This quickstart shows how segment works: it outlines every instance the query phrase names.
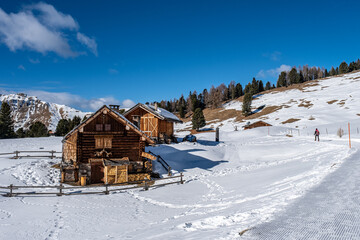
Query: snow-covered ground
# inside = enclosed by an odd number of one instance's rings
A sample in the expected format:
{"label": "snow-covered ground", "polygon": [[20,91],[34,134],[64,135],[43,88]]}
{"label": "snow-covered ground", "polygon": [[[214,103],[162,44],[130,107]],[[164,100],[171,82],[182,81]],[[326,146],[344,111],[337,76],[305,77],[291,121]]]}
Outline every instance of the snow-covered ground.
{"label": "snow-covered ground", "polygon": [[[160,155],[172,166],[174,173],[185,172],[185,184],[152,188],[148,191],[138,189],[112,193],[108,195],[97,195],[25,197],[0,197],[0,238],[13,239],[219,239],[360,239],[360,193],[357,183],[360,171],[359,157],[360,137],[359,96],[360,72],[343,76],[324,80],[300,90],[292,90],[262,95],[253,101],[254,108],[262,106],[285,106],[279,110],[251,121],[263,120],[275,126],[247,130],[234,131],[235,124],[239,129],[245,123],[236,123],[234,118],[213,124],[220,127],[220,143],[214,142],[215,132],[197,134],[198,142],[163,145],[147,148],[153,152]],[[59,171],[50,167],[60,160],[37,158],[10,159],[0,155],[0,186],[15,185],[59,185]],[[61,151],[61,137],[0,140],[0,153],[18,150],[52,150]],[[225,109],[241,109],[241,102],[233,101],[224,106]],[[320,129],[320,142],[314,142],[314,128]],[[189,123],[175,125],[177,130],[185,129]],[[348,141],[348,123],[350,122],[351,150]],[[340,128],[344,130],[344,135],[341,139],[336,134]],[[300,119],[296,122],[281,124],[290,118]],[[178,131],[179,137],[184,136],[187,132]],[[156,169],[161,169],[160,165],[154,164]]]}
{"label": "snow-covered ground", "polygon": [[[275,216],[287,211],[293,204],[322,183],[323,179],[330,176],[340,170],[344,162],[351,164],[356,152],[355,148],[350,150],[346,141],[333,137],[323,137],[322,142],[314,142],[312,136],[302,136],[286,137],[287,129],[279,127],[271,127],[269,132],[268,127],[244,131],[221,132],[221,143],[214,142],[214,133],[205,133],[198,135],[198,143],[183,143],[151,147],[151,151],[161,155],[176,171],[185,173],[186,184],[152,188],[148,191],[132,190],[105,195],[66,196],[58,197],[0,197],[0,232],[11,239],[155,239],[163,237],[169,239],[232,239],[241,238],[239,232],[248,229],[252,229],[260,224],[275,220]],[[55,184],[59,182],[57,170],[50,168],[57,160],[24,158],[17,160],[1,157],[0,162],[0,186],[12,184],[31,185]],[[0,140],[0,152],[6,152],[18,149],[25,150],[34,150],[42,147],[46,150],[61,150],[61,138],[51,137],[49,138]],[[251,230],[243,236],[251,237]]]}

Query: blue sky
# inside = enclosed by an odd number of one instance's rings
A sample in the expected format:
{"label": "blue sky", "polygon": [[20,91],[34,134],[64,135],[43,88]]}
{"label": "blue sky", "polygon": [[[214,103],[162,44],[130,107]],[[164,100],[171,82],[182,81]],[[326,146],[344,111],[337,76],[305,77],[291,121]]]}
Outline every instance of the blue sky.
{"label": "blue sky", "polygon": [[193,90],[201,91],[206,88],[233,80],[244,85],[254,77],[275,83],[280,70],[294,66],[305,65],[325,67],[337,66],[344,60],[348,62],[359,58],[359,43],[358,10],[360,4],[356,1],[209,1],[174,1],[170,0],[162,1],[94,1],[10,1],[0,0],[0,93],[21,92],[36,95],[45,100],[66,104],[84,110],[94,110],[102,104],[118,103],[126,107],[137,102],[156,101],[178,97],[182,94],[186,95]]}

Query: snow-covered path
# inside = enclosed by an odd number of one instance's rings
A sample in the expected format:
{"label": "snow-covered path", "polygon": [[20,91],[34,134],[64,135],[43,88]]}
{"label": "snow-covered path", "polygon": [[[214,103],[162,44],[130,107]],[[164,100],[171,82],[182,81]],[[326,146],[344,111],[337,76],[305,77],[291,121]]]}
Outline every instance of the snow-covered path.
{"label": "snow-covered path", "polygon": [[328,175],[321,184],[313,188],[304,196],[292,204],[286,211],[282,212],[279,216],[275,216],[273,221],[259,225],[250,230],[243,235],[244,239],[324,239],[328,240],[333,239],[360,239],[360,188],[359,184],[360,174],[360,151],[353,150],[357,151],[349,157],[336,171]]}

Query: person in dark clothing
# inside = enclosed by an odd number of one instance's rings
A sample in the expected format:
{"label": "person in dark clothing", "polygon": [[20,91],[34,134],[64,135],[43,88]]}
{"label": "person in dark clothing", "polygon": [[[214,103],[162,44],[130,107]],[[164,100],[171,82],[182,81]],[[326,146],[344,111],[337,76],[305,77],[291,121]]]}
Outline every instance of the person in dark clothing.
{"label": "person in dark clothing", "polygon": [[314,135],[315,135],[315,142],[317,138],[319,142],[319,137],[320,133],[318,129],[316,128]]}

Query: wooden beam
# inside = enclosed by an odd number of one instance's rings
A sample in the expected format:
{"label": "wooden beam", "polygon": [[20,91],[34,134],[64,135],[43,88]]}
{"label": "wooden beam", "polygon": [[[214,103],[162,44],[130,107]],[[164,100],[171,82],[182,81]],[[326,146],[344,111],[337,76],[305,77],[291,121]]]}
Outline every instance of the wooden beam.
{"label": "wooden beam", "polygon": [[156,160],[158,158],[156,156],[146,152],[142,152],[141,155],[141,156],[152,160]]}

